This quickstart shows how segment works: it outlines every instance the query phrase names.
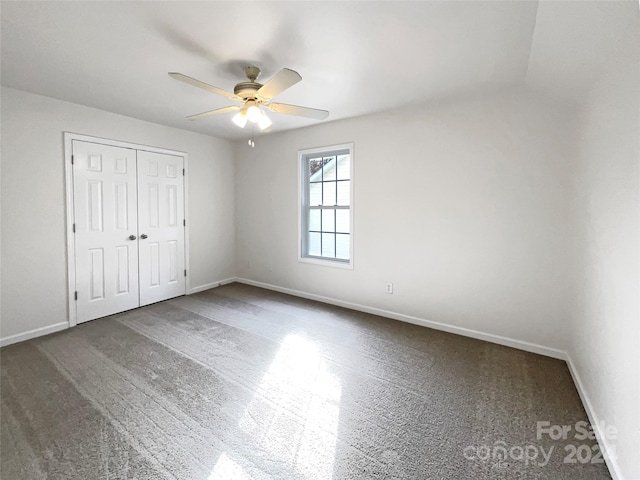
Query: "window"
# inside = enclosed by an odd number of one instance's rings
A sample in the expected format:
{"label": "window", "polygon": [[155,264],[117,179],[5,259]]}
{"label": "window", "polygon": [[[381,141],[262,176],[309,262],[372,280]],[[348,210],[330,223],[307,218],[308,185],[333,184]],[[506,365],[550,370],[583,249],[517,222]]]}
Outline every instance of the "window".
{"label": "window", "polygon": [[302,261],[347,267],[352,266],[352,202],[353,180],[353,144],[347,144],[317,149],[299,151],[299,157],[301,178],[300,193],[300,254],[298,258]]}

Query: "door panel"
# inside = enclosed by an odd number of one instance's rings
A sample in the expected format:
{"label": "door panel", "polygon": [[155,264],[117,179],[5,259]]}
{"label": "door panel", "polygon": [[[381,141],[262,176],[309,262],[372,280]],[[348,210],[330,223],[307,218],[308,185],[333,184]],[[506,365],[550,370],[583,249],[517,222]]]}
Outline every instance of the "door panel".
{"label": "door panel", "polygon": [[128,189],[128,185],[125,183],[114,183],[115,219],[116,228],[121,229],[126,229],[129,224],[128,219],[129,212]]}
{"label": "door panel", "polygon": [[77,306],[77,319],[78,323],[134,308],[139,305],[137,240],[129,240],[130,235],[137,235],[137,205],[136,150],[73,140],[72,145],[74,161],[73,173],[74,211],[76,231],[75,238]]}
{"label": "door panel", "polygon": [[116,276],[117,280],[116,289],[116,295],[128,294],[130,282],[129,273],[129,267],[130,263],[129,256],[129,246],[120,246],[116,247],[117,255],[117,269]]}
{"label": "door panel", "polygon": [[100,248],[89,249],[90,262],[89,283],[89,301],[99,300],[104,299],[104,249]]}
{"label": "door panel", "polygon": [[185,264],[184,247],[184,212],[183,157],[140,151],[138,151],[138,180],[139,202],[138,206],[139,254],[140,306],[185,294],[185,283],[184,273]]}

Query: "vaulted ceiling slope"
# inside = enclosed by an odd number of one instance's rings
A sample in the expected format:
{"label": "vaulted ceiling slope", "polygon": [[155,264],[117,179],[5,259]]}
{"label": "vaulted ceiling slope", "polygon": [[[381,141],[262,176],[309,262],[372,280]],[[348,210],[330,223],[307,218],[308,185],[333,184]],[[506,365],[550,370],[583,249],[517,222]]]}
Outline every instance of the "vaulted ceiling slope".
{"label": "vaulted ceiling slope", "polygon": [[[166,72],[177,71],[228,90],[243,79],[243,67],[251,63],[260,67],[264,81],[286,66],[299,72],[304,79],[278,97],[278,101],[330,110],[332,120],[428,102],[459,95],[481,93],[526,83],[571,101],[580,98],[598,73],[598,69],[639,10],[636,0],[608,2],[469,1],[465,2],[1,2],[1,62],[2,85],[179,128],[230,139],[240,138],[247,133],[231,123],[229,114],[196,121],[185,120],[185,116],[231,104],[228,99],[172,80]],[[313,120],[274,114],[273,132],[314,124]]]}

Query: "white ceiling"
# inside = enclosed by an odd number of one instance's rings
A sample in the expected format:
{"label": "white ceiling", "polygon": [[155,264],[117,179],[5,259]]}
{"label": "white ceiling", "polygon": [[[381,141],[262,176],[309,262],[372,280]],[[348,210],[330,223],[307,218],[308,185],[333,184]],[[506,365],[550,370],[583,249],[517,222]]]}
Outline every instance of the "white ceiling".
{"label": "white ceiling", "polygon": [[[276,101],[330,110],[329,121],[453,96],[480,93],[526,83],[572,100],[586,89],[638,10],[638,2],[534,2],[526,1],[418,2],[115,2],[98,1],[66,2],[1,2],[1,78],[3,85],[179,128],[230,139],[246,137],[248,132],[230,123],[231,113],[191,122],[183,117],[232,104],[228,99],[170,79],[166,72],[177,71],[227,90],[243,79],[243,67],[251,63],[263,69],[262,83],[285,66],[301,73],[303,80],[279,96]],[[275,131],[311,125],[316,121],[272,113]]]}

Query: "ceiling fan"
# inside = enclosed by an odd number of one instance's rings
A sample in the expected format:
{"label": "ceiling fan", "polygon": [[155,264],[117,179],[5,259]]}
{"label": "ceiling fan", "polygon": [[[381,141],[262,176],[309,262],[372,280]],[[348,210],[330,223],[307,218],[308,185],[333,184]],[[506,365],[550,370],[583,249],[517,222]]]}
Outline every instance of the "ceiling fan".
{"label": "ceiling fan", "polygon": [[195,120],[215,115],[235,111],[239,112],[231,120],[240,127],[244,128],[248,121],[257,124],[260,130],[264,130],[272,125],[272,122],[261,107],[265,108],[273,112],[321,120],[328,117],[329,111],[281,103],[272,103],[271,99],[303,79],[295,70],[284,68],[263,85],[257,81],[261,71],[258,67],[249,66],[244,69],[248,80],[236,84],[232,93],[177,72],[169,72],[170,76],[175,79],[242,103],[242,105],[233,105],[185,117],[190,120]]}

